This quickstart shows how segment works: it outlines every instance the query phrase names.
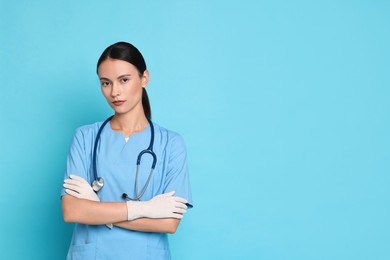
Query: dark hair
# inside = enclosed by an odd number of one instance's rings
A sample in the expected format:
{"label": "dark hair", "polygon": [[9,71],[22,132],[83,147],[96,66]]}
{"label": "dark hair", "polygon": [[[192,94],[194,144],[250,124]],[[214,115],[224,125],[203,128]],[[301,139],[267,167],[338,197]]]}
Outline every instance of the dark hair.
{"label": "dark hair", "polygon": [[[124,42],[118,42],[106,48],[100,57],[97,63],[97,72],[99,67],[102,62],[109,58],[114,59],[122,60],[130,63],[136,67],[141,78],[146,68],[146,64],[144,59],[142,55],[138,49],[130,43]],[[148,96],[145,88],[143,88],[142,97],[142,103],[145,115],[147,118],[151,119],[151,110]]]}

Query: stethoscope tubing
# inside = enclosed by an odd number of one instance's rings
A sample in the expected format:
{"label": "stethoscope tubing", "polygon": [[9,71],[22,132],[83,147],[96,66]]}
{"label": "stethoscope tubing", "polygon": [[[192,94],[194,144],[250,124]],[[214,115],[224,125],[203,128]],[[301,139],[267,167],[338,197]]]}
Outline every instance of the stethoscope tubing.
{"label": "stethoscope tubing", "polygon": [[97,135],[95,139],[93,153],[93,160],[92,164],[93,166],[93,170],[94,180],[96,180],[98,179],[97,172],[97,165],[96,161],[97,157],[97,149],[101,134],[102,131],[105,126],[113,117],[114,116],[110,116],[110,117],[106,119],[100,127],[98,131]]}
{"label": "stethoscope tubing", "polygon": [[[154,170],[157,162],[157,157],[153,150],[154,138],[154,128],[153,124],[149,118],[147,118],[150,126],[151,132],[151,138],[150,143],[148,148],[140,152],[137,158],[136,168],[135,185],[135,197],[133,198],[129,197],[126,193],[121,194],[123,198],[129,200],[139,201],[144,194],[149,184]],[[94,144],[92,160],[92,164],[94,180],[92,184],[93,189],[97,192],[103,187],[104,181],[102,177],[98,177],[97,170],[97,162],[96,164],[97,156],[97,149],[98,145],[101,135],[102,131],[105,126],[113,117],[112,115],[111,117],[107,118],[100,127],[96,136]],[[151,169],[147,181],[142,189],[140,194],[138,194],[138,176],[139,168],[142,158],[143,154],[150,154],[153,158]]]}

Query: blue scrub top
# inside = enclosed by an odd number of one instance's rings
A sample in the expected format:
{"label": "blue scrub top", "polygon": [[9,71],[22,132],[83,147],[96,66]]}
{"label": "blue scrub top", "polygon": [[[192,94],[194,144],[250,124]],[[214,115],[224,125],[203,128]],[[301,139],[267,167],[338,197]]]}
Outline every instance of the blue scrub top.
{"label": "blue scrub top", "polygon": [[[114,259],[118,260],[125,259],[170,259],[170,254],[167,234],[133,231],[114,226],[111,230],[104,225],[88,225],[76,223],[67,259]],[[136,163],[138,154],[149,146],[151,134],[150,125],[141,131],[133,134],[126,143],[123,133],[113,131],[108,122],[103,129],[97,151],[97,164],[98,176],[104,178],[104,187],[99,191],[98,195],[101,201],[110,202],[123,202],[122,194],[126,193],[131,197],[135,197],[135,181]],[[168,130],[153,123],[155,133],[153,150],[157,157],[157,163],[150,182],[141,200],[148,200],[159,194],[175,190],[175,195],[186,199],[192,208],[192,201],[188,171],[185,145],[182,138],[178,133]],[[82,177],[91,183],[93,181],[92,160],[93,147],[96,135],[102,122],[80,127],[75,132],[68,156],[64,179],[68,179],[71,174]],[[138,191],[142,189],[148,177],[152,163],[152,156],[146,153],[142,158],[138,179]],[[63,187],[61,195],[66,195]]]}

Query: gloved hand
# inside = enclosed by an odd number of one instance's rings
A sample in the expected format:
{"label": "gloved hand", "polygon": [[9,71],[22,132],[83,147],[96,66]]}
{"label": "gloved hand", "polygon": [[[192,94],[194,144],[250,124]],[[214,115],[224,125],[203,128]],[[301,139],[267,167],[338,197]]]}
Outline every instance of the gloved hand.
{"label": "gloved hand", "polygon": [[[88,182],[81,177],[74,175],[70,175],[70,179],[66,179],[64,182],[63,187],[65,188],[65,192],[68,194],[77,198],[90,200],[95,201],[100,201],[99,197],[97,195]],[[111,224],[105,224],[108,228],[112,229],[113,225]]]}
{"label": "gloved hand", "polygon": [[68,194],[77,198],[90,200],[95,201],[100,201],[100,200],[88,182],[81,177],[74,175],[70,175],[70,179],[66,179],[64,182],[63,187],[66,188],[65,191]]}
{"label": "gloved hand", "polygon": [[184,216],[182,214],[186,213],[187,205],[186,207],[187,200],[182,198],[173,196],[175,192],[171,190],[171,192],[163,194],[158,195],[154,197],[148,201],[127,201],[128,217],[128,221],[143,217],[150,218],[175,218],[180,219]]}

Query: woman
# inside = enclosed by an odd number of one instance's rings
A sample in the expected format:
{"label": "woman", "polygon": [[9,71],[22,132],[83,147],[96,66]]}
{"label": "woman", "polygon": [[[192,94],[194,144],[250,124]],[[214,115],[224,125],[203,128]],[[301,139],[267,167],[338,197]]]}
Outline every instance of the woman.
{"label": "woman", "polygon": [[[62,193],[62,209],[65,222],[76,223],[67,259],[170,259],[170,255],[167,234],[175,232],[183,215],[188,207],[192,207],[191,194],[188,173],[185,147],[181,136],[150,121],[151,111],[147,94],[145,89],[148,83],[149,76],[143,56],[132,44],[119,42],[108,47],[102,54],[98,61],[97,72],[100,80],[102,93],[116,114],[106,121],[80,127],[75,132],[68,156],[64,183]],[[155,153],[155,158],[150,152],[142,153],[147,148]],[[103,179],[91,187],[92,182],[99,178]],[[137,159],[140,153],[142,156],[138,167]],[[94,146],[97,152],[94,157]],[[154,159],[156,159],[153,171]]]}

